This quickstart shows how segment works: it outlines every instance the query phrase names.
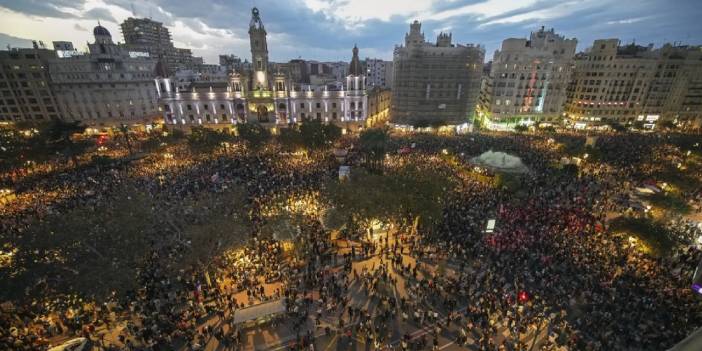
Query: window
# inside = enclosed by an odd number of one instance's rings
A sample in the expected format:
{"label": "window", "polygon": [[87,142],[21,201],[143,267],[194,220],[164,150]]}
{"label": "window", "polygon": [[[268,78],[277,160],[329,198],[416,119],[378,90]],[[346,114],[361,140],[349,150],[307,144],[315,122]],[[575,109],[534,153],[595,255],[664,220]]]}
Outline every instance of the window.
{"label": "window", "polygon": [[319,112],[316,113],[316,118],[319,120],[321,120],[321,113]]}
{"label": "window", "polygon": [[317,109],[321,108],[321,105],[318,101],[316,104],[316,108],[319,108]]}
{"label": "window", "polygon": [[337,118],[337,114],[338,113],[334,112],[332,114],[332,119],[336,120]]}
{"label": "window", "polygon": [[305,104],[304,103],[300,103],[300,108],[304,108],[303,109],[305,108]]}
{"label": "window", "polygon": [[191,111],[192,109],[192,105],[188,104],[187,106],[187,110]]}
{"label": "window", "polygon": [[336,102],[332,103],[332,108],[336,109],[337,108],[337,104],[335,103]]}

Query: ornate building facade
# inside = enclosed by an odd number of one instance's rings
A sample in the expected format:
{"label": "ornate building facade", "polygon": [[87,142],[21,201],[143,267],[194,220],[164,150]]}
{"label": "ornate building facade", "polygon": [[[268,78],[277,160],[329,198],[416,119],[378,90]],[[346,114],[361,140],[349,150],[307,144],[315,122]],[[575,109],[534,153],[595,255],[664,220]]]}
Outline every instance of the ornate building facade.
{"label": "ornate building facade", "polygon": [[503,41],[501,49],[495,52],[486,83],[483,88],[487,90],[483,103],[482,110],[489,113],[493,119],[499,121],[507,119],[543,120],[554,121],[560,119],[566,99],[566,90],[570,81],[577,40],[569,39],[555,33],[554,29],[546,30],[542,27],[538,31],[532,32],[529,39],[510,38]]}
{"label": "ornate building facade", "polygon": [[314,119],[348,125],[362,125],[368,114],[366,80],[358,55],[358,47],[353,47],[353,55],[345,81],[332,84],[314,85],[297,82],[273,67],[269,60],[266,31],[257,8],[253,8],[249,29],[252,64],[249,70],[234,71],[226,82],[195,82],[186,89],[178,88],[170,78],[156,78],[156,88],[165,123],[176,127],[187,127],[197,125],[221,125],[254,122],[275,125],[285,125]]}
{"label": "ornate building facade", "polygon": [[646,127],[653,128],[658,121],[669,120],[684,126],[698,126],[702,124],[702,46],[679,46],[666,44],[659,48],[634,44],[622,45],[618,39],[595,40],[591,49],[576,56],[574,73],[568,89],[565,109],[568,119],[579,125],[612,122],[627,124],[642,121]]}
{"label": "ornate building facade", "polygon": [[436,124],[458,125],[470,121],[474,114],[479,95],[484,56],[484,49],[476,45],[452,44],[452,34],[439,33],[436,43],[426,42],[419,21],[414,21],[410,26],[410,32],[406,34],[404,46],[395,46],[393,61],[393,79],[390,121],[397,125]]}
{"label": "ornate building facade", "polygon": [[114,43],[110,34],[104,27],[98,25],[93,32],[95,39],[94,43],[88,44],[89,54],[53,59],[48,62],[52,88],[63,119],[70,120],[79,120],[91,126],[107,126],[122,123],[132,124],[149,123],[158,115],[157,99],[152,83],[155,76],[157,61],[146,54],[132,52],[127,47]]}

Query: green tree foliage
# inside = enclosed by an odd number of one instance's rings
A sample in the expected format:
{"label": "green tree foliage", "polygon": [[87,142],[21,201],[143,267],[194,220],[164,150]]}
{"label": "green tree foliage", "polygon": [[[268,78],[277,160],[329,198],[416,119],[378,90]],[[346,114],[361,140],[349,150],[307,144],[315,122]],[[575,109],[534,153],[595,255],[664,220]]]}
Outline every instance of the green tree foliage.
{"label": "green tree foliage", "polygon": [[408,165],[385,175],[365,172],[361,170],[354,170],[349,181],[340,182],[336,180],[330,181],[325,188],[326,196],[335,207],[336,216],[344,216],[349,213],[353,213],[356,219],[369,220],[374,218],[387,219],[394,219],[420,216],[424,224],[429,225],[440,217],[443,206],[441,200],[454,185],[452,179],[444,177],[438,177],[432,172],[418,168],[414,165]]}
{"label": "green tree foliage", "polygon": [[511,193],[517,193],[521,188],[522,184],[520,179],[518,175],[507,173],[501,173],[496,173],[495,179],[495,183],[498,188],[504,189]]}
{"label": "green tree foliage", "polygon": [[648,218],[620,217],[613,220],[610,225],[610,230],[614,232],[621,232],[635,236],[644,241],[651,248],[653,256],[666,256],[674,246],[674,241],[671,237],[664,223]]}
{"label": "green tree foliage", "polygon": [[[126,190],[109,202],[102,203],[96,207],[80,207],[57,213],[31,223],[24,235],[11,241],[19,249],[14,269],[0,271],[0,278],[6,286],[0,294],[4,298],[13,298],[23,294],[27,286],[36,289],[46,288],[58,291],[69,291],[106,297],[113,290],[122,291],[134,288],[136,268],[148,252],[149,237],[152,233],[153,221],[158,218],[152,207],[148,197],[131,189]],[[35,283],[44,279],[48,280],[45,286]],[[9,239],[1,235],[3,242]]]}
{"label": "green tree foliage", "polygon": [[132,137],[131,138],[130,131],[128,125],[122,123],[117,129],[125,143],[125,145],[130,156],[133,153],[131,141]]}
{"label": "green tree foliage", "polygon": [[373,128],[365,130],[360,134],[359,141],[360,148],[365,158],[365,163],[367,168],[372,171],[382,171],[385,156],[388,145],[389,135],[387,128]]}
{"label": "green tree foliage", "polygon": [[665,120],[659,124],[659,127],[665,129],[670,130],[674,130],[676,127],[676,125],[670,120]]}
{"label": "green tree foliage", "polygon": [[329,146],[341,137],[341,128],[333,124],[324,124],[320,121],[314,120],[312,121],[303,123],[300,127],[300,131],[303,143],[309,149],[318,149]]}
{"label": "green tree foliage", "polygon": [[21,135],[17,130],[9,128],[0,128],[0,171],[8,171],[22,166],[23,163],[31,159],[30,153],[33,151],[32,140]]}
{"label": "green tree foliage", "polygon": [[179,129],[175,129],[170,131],[159,131],[153,130],[148,136],[148,138],[141,143],[141,150],[148,152],[152,152],[157,150],[163,146],[177,143],[181,140],[185,139],[186,137],[185,133]]}
{"label": "green tree foliage", "polygon": [[246,141],[250,147],[258,147],[264,144],[271,138],[271,134],[269,130],[258,124],[254,123],[244,123],[238,125],[237,129],[239,136],[242,140]]}
{"label": "green tree foliage", "polygon": [[520,124],[520,125],[515,126],[514,129],[515,131],[520,133],[529,131],[528,130],[528,127]]}
{"label": "green tree foliage", "polygon": [[299,130],[296,126],[292,126],[288,128],[282,128],[277,138],[278,142],[288,151],[293,151],[304,146],[303,139],[301,134]]}
{"label": "green tree foliage", "polygon": [[446,123],[445,121],[440,119],[438,120],[435,119],[430,122],[430,126],[434,128],[439,128],[445,125],[446,125]]}
{"label": "green tree foliage", "polygon": [[624,132],[628,129],[626,127],[618,122],[614,121],[611,121],[606,124],[609,125],[611,129],[617,132]]}
{"label": "green tree foliage", "polygon": [[77,140],[73,137],[77,134],[82,134],[87,127],[79,121],[75,121],[69,122],[61,120],[54,120],[47,125],[47,127],[39,132],[39,136],[42,140],[46,145],[49,152],[61,153],[66,157],[71,159],[75,165],[78,163],[77,157],[93,144],[90,140],[84,139]]}
{"label": "green tree foliage", "polygon": [[187,137],[188,144],[191,150],[195,152],[205,153],[214,151],[216,149],[222,146],[222,143],[233,140],[233,137],[228,133],[199,126],[192,128],[191,132]]}
{"label": "green tree foliage", "polygon": [[431,122],[429,120],[425,119],[421,119],[413,122],[412,125],[415,128],[426,128],[430,126],[431,124]]}
{"label": "green tree foliage", "polygon": [[556,130],[554,126],[547,126],[539,129],[542,130],[540,131],[547,133],[556,133]]}

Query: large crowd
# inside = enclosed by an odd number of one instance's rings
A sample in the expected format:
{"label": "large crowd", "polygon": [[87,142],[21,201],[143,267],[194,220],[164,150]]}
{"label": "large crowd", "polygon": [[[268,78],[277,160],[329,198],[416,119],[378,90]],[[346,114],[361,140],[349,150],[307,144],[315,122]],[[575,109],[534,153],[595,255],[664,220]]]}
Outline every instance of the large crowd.
{"label": "large crowd", "polygon": [[[37,220],[47,219],[73,208],[107,208],[127,185],[151,199],[154,210],[161,214],[148,232],[148,247],[129,290],[91,298],[58,281],[48,281],[38,273],[24,290],[5,293],[0,319],[0,348],[34,350],[65,336],[83,336],[105,349],[201,349],[214,339],[227,349],[241,347],[245,341],[242,326],[234,322],[237,311],[252,305],[283,299],[287,316],[280,322],[291,324],[295,335],[289,348],[314,348],[315,333],[327,316],[334,316],[333,330],[365,337],[375,349],[438,348],[438,336],[452,325],[459,346],[471,338],[482,349],[518,350],[527,348],[525,338],[514,337],[546,326],[540,349],[632,350],[668,348],[702,325],[699,296],[689,289],[692,273],[702,257],[695,245],[702,232],[697,224],[680,216],[666,219],[667,232],[675,242],[669,254],[658,257],[641,250],[637,239],[607,230],[611,218],[617,214],[650,215],[633,209],[627,199],[635,188],[665,172],[680,169],[690,155],[679,144],[687,142],[684,135],[599,134],[596,148],[575,174],[554,165],[586,139],[580,134],[537,135],[484,133],[450,137],[418,135],[392,137],[389,150],[411,148],[411,152],[391,153],[388,164],[399,159],[429,168],[438,177],[455,177],[456,168],[437,155],[448,148],[465,170],[452,190],[442,200],[443,215],[417,229],[411,217],[391,219],[394,236],[350,235],[344,246],[331,238],[321,219],[320,186],[336,175],[337,164],[331,154],[289,155],[269,146],[255,152],[242,147],[206,155],[194,154],[178,146],[168,149],[169,158],[158,152],[116,167],[55,165],[32,173],[16,172],[3,175],[2,184],[13,187],[13,199],[0,207],[0,227],[3,243],[21,243]],[[227,248],[218,240],[211,255],[183,265],[195,245],[182,229],[210,219],[187,204],[217,196],[238,187],[246,193],[240,204],[219,203],[204,210],[233,219],[242,213],[251,224],[237,249]],[[494,186],[489,169],[478,176],[469,158],[494,149],[520,157],[530,172],[518,176],[521,189]],[[389,340],[384,332],[398,318],[432,330],[433,343],[423,336]],[[271,219],[285,212],[296,214],[292,250],[268,230]],[[687,173],[699,186],[681,195],[698,214],[702,193],[700,168]],[[348,293],[356,285],[364,296],[377,302],[372,310],[353,302]],[[378,256],[381,263],[357,270],[352,264]],[[494,233],[485,233],[486,220],[495,219]],[[4,279],[13,279],[11,267],[2,267]],[[359,154],[351,154],[348,163],[360,166]],[[512,337],[497,337],[506,329]]]}

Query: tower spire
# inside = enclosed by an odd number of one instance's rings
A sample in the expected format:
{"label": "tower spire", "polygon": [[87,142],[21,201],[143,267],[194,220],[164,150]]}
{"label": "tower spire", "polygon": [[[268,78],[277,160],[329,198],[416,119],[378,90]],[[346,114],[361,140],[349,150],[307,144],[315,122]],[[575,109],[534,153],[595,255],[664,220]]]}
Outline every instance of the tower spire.
{"label": "tower spire", "polygon": [[251,88],[255,88],[268,89],[268,64],[267,35],[260,16],[259,10],[255,7],[251,11],[252,14],[249,31],[252,60],[254,75]]}

